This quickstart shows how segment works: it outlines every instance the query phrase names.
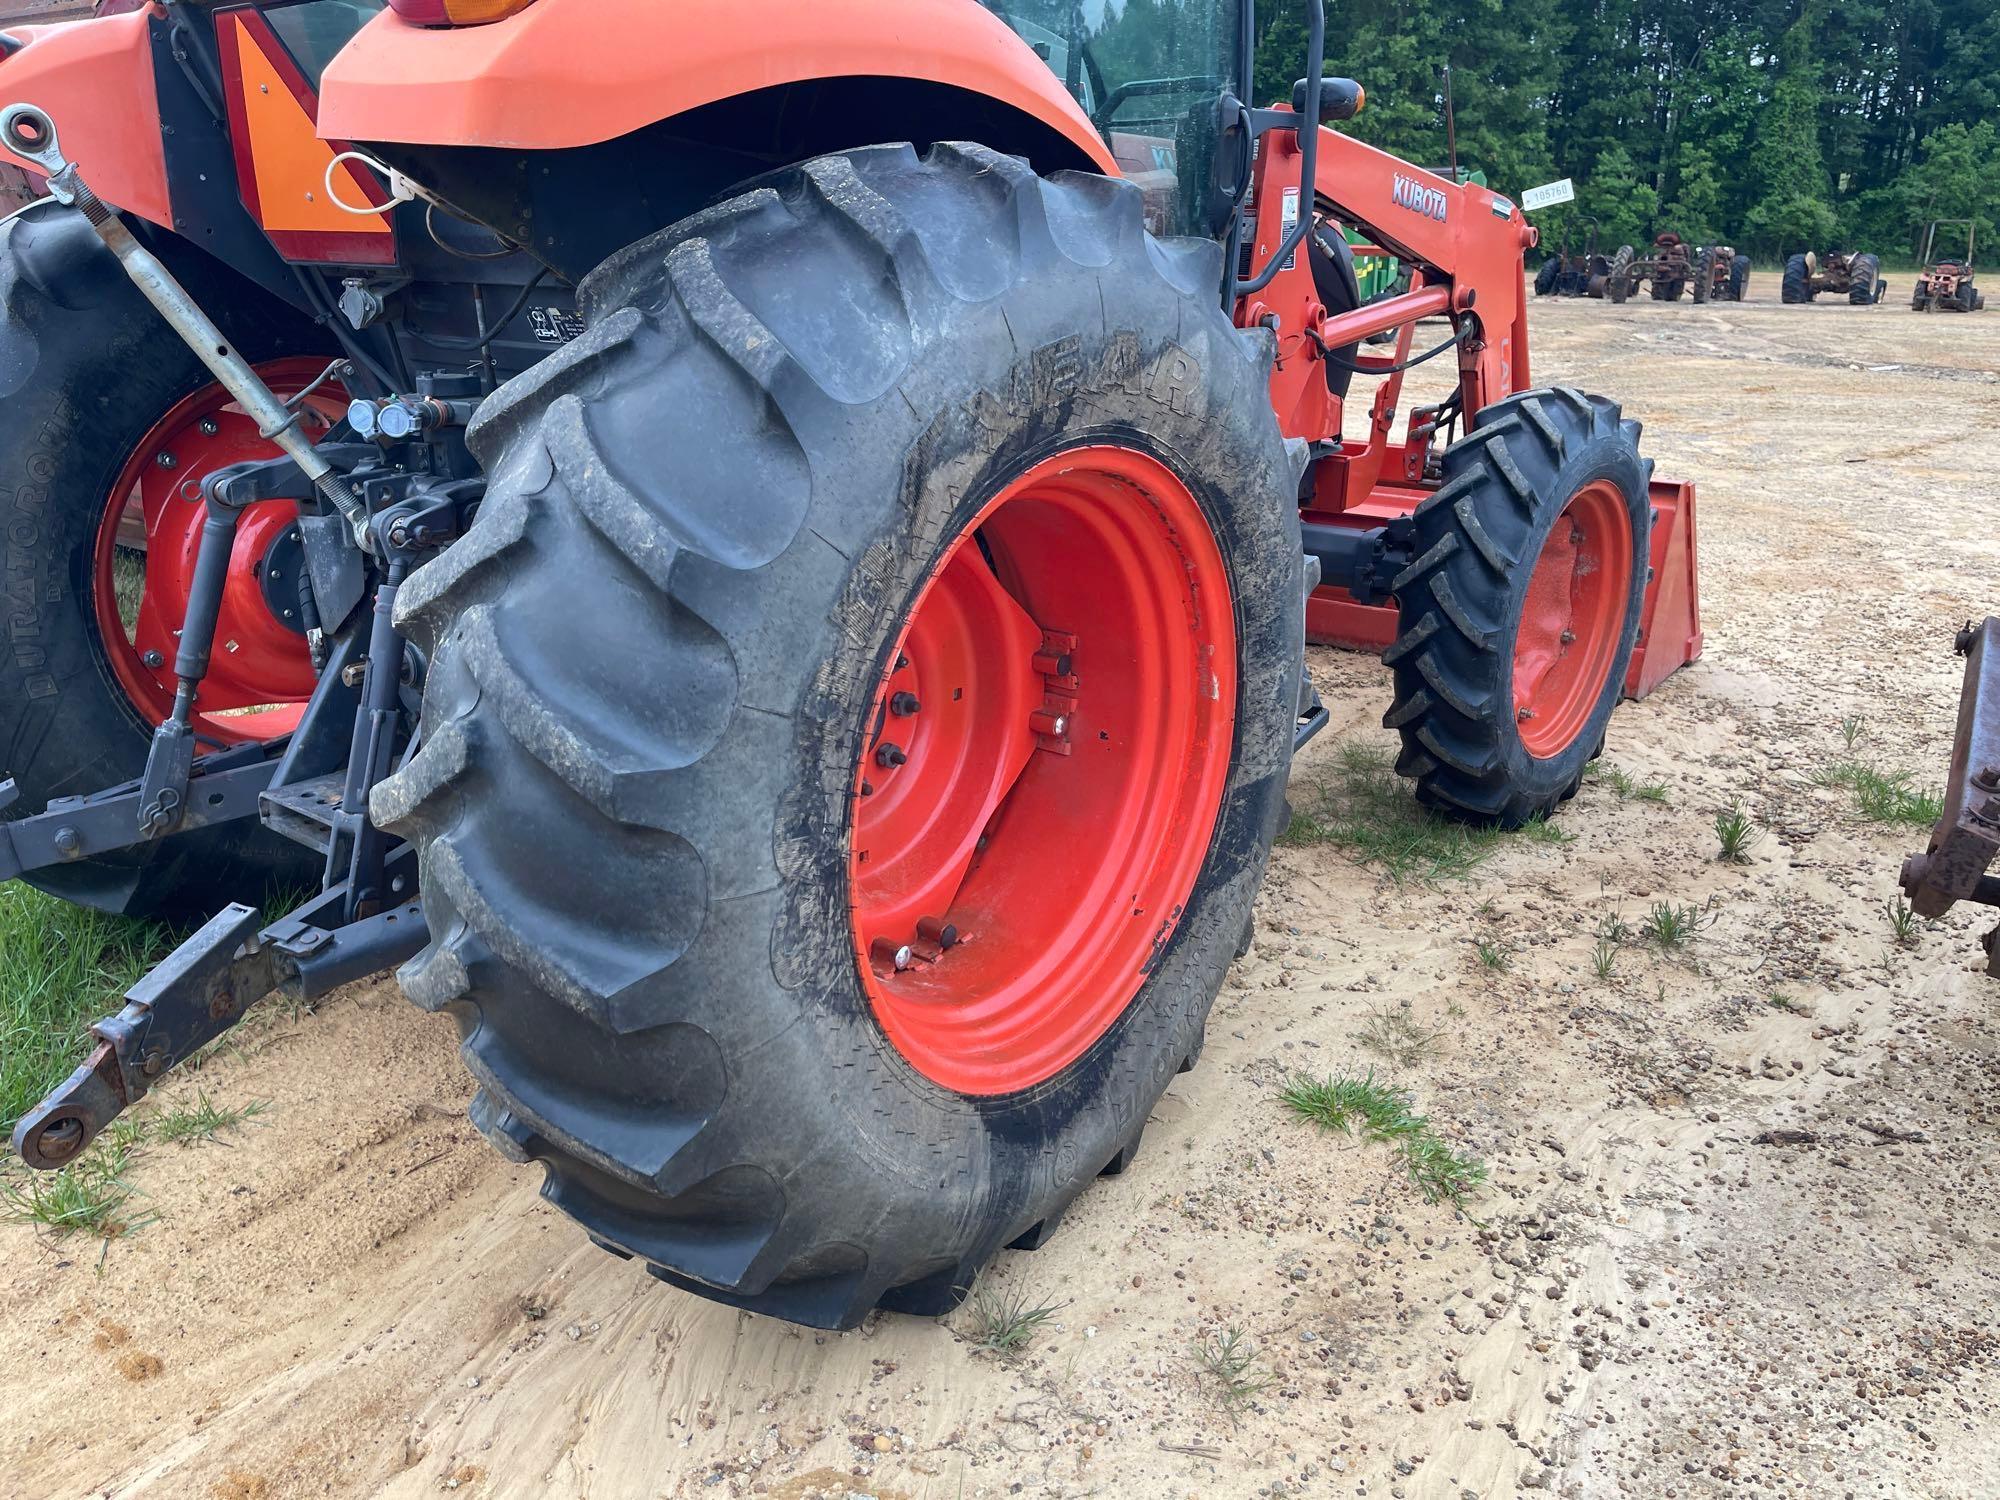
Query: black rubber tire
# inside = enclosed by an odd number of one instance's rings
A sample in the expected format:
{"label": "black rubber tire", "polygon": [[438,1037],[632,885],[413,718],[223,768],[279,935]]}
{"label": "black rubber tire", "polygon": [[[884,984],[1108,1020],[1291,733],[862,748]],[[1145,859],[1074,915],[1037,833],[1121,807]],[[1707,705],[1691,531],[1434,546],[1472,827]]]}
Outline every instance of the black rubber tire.
{"label": "black rubber tire", "polygon": [[[0,775],[13,777],[21,793],[8,818],[38,815],[52,798],[96,792],[141,775],[151,734],[111,671],[94,610],[95,543],[114,480],[146,433],[180,399],[210,382],[201,365],[135,290],[81,216],[49,203],[34,205],[0,224],[0,490],[8,531],[9,645],[0,661]],[[40,871],[29,883],[78,904],[124,915],[206,919],[232,900],[260,904],[278,890],[317,885],[319,860],[251,819]],[[252,360],[303,352],[305,338],[238,287],[232,296],[206,299],[231,337]]]}
{"label": "black rubber tire", "polygon": [[1712,247],[1702,249],[1698,257],[1692,284],[1693,300],[1696,304],[1707,304],[1715,287],[1718,264],[1717,251]]}
{"label": "black rubber tire", "polygon": [[1562,262],[1559,257],[1551,256],[1542,263],[1536,274],[1533,285],[1536,296],[1547,296],[1553,292],[1562,269]]}
{"label": "black rubber tire", "polygon": [[1849,300],[1852,305],[1874,305],[1879,299],[1879,258],[1871,254],[1863,253],[1855,256],[1850,263],[1850,277]]}
{"label": "black rubber tire", "polygon": [[1797,254],[1788,258],[1783,273],[1781,283],[1781,301],[1787,305],[1803,304],[1812,301],[1811,278],[1805,255]]}
{"label": "black rubber tire", "polygon": [[[432,944],[400,974],[412,1000],[455,1017],[479,1091],[472,1116],[503,1154],[545,1165],[544,1194],[616,1253],[643,1258],[660,1278],[731,1305],[819,1327],[850,1327],[875,1306],[928,1315],[949,1311],[997,1249],[1035,1246],[1097,1174],[1123,1169],[1159,1094],[1194,1058],[1282,821],[1304,641],[1296,450],[1281,439],[1268,399],[1271,337],[1234,330],[1218,304],[1219,246],[1148,237],[1134,184],[1073,173],[1042,181],[1025,163],[975,146],[937,145],[921,160],[905,145],[811,161],[613,257],[582,285],[587,332],[490,399],[469,434],[492,485],[471,533],[405,585],[398,614],[433,651],[422,753],[374,794],[375,821],[417,843]],[[1235,582],[1240,683],[1237,737],[1223,810],[1195,891],[1139,996],[1083,1058],[1034,1090],[982,1100],[951,1093],[920,1077],[885,1039],[862,992],[847,914],[848,801],[869,701],[911,600],[947,543],[1005,480],[1050,453],[1095,440],[1145,448],[1179,471],[1202,503]]]}
{"label": "black rubber tire", "polygon": [[1911,309],[1920,312],[1928,310],[1930,305],[1930,299],[1925,289],[1925,282],[1919,281],[1913,291],[1911,302]]}
{"label": "black rubber tire", "polygon": [[[1586,767],[1599,753],[1629,667],[1648,579],[1652,514],[1648,485],[1652,466],[1639,453],[1640,424],[1622,419],[1618,405],[1568,388],[1516,394],[1481,411],[1471,431],[1444,454],[1444,484],[1415,511],[1417,559],[1394,581],[1400,616],[1397,637],[1383,658],[1394,671],[1395,699],[1383,722],[1403,739],[1397,771],[1415,780],[1418,800],[1450,817],[1512,829],[1551,813],[1577,790]],[[1515,719],[1512,674],[1522,603],[1548,533],[1573,495],[1598,478],[1612,478],[1624,496],[1633,528],[1635,565],[1622,635],[1599,704],[1562,753],[1541,760],[1523,746]]]}
{"label": "black rubber tire", "polygon": [[1745,254],[1738,254],[1732,260],[1729,284],[1729,295],[1731,300],[1740,303],[1745,300],[1751,269],[1751,258]]}
{"label": "black rubber tire", "polygon": [[1623,304],[1629,297],[1634,287],[1630,279],[1630,270],[1635,258],[1632,246],[1621,246],[1613,257],[1607,277],[1606,289],[1609,300],[1615,304]]}

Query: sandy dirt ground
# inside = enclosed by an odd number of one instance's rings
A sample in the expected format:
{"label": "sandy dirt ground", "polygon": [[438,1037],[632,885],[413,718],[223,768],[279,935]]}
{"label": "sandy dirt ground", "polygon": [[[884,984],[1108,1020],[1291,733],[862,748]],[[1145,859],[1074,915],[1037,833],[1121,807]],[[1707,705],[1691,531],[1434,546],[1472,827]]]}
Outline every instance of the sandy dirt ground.
{"label": "sandy dirt ground", "polygon": [[[1999,982],[1981,972],[1976,914],[1959,914],[1896,948],[1885,911],[1910,834],[1872,828],[1811,774],[1844,754],[1841,720],[1862,717],[1866,756],[1940,782],[1958,683],[1953,628],[2000,605],[2000,318],[1921,318],[1897,306],[1780,308],[1764,275],[1746,306],[1537,304],[1537,378],[1621,394],[1663,473],[1700,483],[1707,659],[1614,720],[1609,763],[1669,791],[1662,806],[1589,785],[1562,819],[1570,844],[1510,842],[1467,882],[1400,890],[1329,846],[1280,850],[1248,954],[1219,998],[1203,1064],[1169,1090],[1130,1172],[1097,1184],[1042,1251],[1002,1255],[989,1282],[1064,1306],[1019,1361],[975,1350],[960,1314],[823,1336],[709,1306],[594,1250],[463,1122],[468,1091],[448,1030],[380,983],[255,1027],[243,1048],[169,1090],[270,1106],[223,1145],[149,1151],[134,1176],[156,1220],[108,1247],[0,1231],[0,1495],[284,1500],[297,1496],[807,1497],[1128,1496],[1967,1496],[2000,1494]],[[1373,1069],[1412,1089],[1417,1106],[1494,1173],[1465,1216],[1423,1203],[1384,1151],[1292,1123],[1274,1097],[1287,1075]],[[1367,660],[1319,651],[1312,665],[1335,720],[1296,771],[1307,797],[1348,740],[1382,744],[1388,677]],[[1709,923],[1681,957],[1628,950],[1605,982],[1590,960],[1599,924],[1663,900],[1701,905]],[[1271,1382],[1234,1413],[1195,1372],[1193,1342],[1241,1327]],[[1736,798],[1769,830],[1743,867],[1716,862],[1712,817]],[[1357,1039],[1382,1014],[1434,1038],[1423,1057],[1392,1066]],[[1479,961],[1479,941],[1512,955],[1505,972]]]}

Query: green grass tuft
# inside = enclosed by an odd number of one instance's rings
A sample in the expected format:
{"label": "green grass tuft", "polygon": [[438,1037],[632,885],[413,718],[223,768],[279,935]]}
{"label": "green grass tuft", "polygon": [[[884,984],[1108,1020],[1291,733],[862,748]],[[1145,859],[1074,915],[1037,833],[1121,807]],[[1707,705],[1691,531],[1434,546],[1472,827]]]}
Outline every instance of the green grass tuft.
{"label": "green grass tuft", "polygon": [[1467,878],[1510,838],[1557,846],[1573,843],[1573,837],[1545,820],[1535,820],[1517,833],[1475,828],[1443,818],[1414,802],[1409,783],[1394,773],[1392,755],[1376,746],[1350,740],[1338,746],[1334,770],[1320,783],[1310,804],[1297,809],[1280,842],[1294,846],[1331,843],[1366,867],[1379,868],[1398,884],[1432,885]]}
{"label": "green grass tuft", "polygon": [[1634,800],[1655,804],[1666,804],[1669,800],[1668,788],[1661,782],[1641,782],[1625,771],[1606,762],[1600,761],[1593,765],[1588,776],[1593,783],[1605,786],[1614,792],[1620,800]]}
{"label": "green grass tuft", "polygon": [[1240,1327],[1232,1327],[1219,1334],[1211,1334],[1193,1345],[1192,1352],[1199,1376],[1213,1389],[1224,1408],[1233,1414],[1258,1394],[1275,1382],[1276,1376],[1260,1366],[1257,1348]]}
{"label": "green grass tuft", "polygon": [[1740,801],[1732,801],[1727,809],[1715,815],[1714,825],[1720,848],[1717,858],[1726,863],[1749,864],[1749,851],[1763,840],[1765,833],[1743,809]]}
{"label": "green grass tuft", "polygon": [[178,1106],[159,1115],[153,1123],[154,1134],[162,1143],[186,1146],[216,1140],[223,1130],[234,1128],[262,1115],[267,1107],[265,1101],[256,1101],[234,1108],[218,1107],[204,1092],[198,1091],[194,1102]]}
{"label": "green grass tuft", "polygon": [[99,1138],[78,1162],[51,1173],[32,1172],[17,1165],[0,1178],[0,1223],[35,1226],[54,1235],[90,1235],[109,1240],[143,1226],[151,1217],[130,1212],[136,1192],[124,1176],[143,1138],[143,1128],[121,1121]]}
{"label": "green grass tuft", "polygon": [[1918,918],[1913,908],[1905,898],[1898,896],[1885,908],[1895,941],[1901,946],[1915,946],[1918,934]]}
{"label": "green grass tuft", "polygon": [[1885,772],[1856,760],[1835,762],[1814,774],[1815,785],[1847,789],[1853,796],[1857,813],[1866,821],[1897,827],[1928,828],[1936,823],[1943,811],[1942,793],[1913,788],[1908,772]]}
{"label": "green grass tuft", "polygon": [[1408,1068],[1435,1055],[1442,1030],[1427,1031],[1417,1025],[1408,1009],[1373,1011],[1355,1035],[1358,1046],[1385,1058],[1395,1067]]}
{"label": "green grass tuft", "polygon": [[86,1055],[89,1023],[120,1008],[123,992],[172,947],[172,936],[162,927],[94,912],[62,902],[17,881],[0,886],[0,1132],[11,1132],[18,1119],[68,1076]]}
{"label": "green grass tuft", "polygon": [[1300,1118],[1329,1131],[1338,1131],[1392,1146],[1405,1170],[1429,1203],[1447,1202],[1462,1210],[1467,1196],[1487,1180],[1487,1167],[1475,1158],[1459,1154],[1444,1141],[1427,1117],[1412,1113],[1409,1095],[1401,1089],[1377,1082],[1372,1071],[1364,1078],[1294,1076],[1281,1090],[1280,1101]]}
{"label": "green grass tuft", "polygon": [[1599,982],[1607,982],[1614,976],[1619,950],[1619,944],[1608,937],[1600,936],[1592,949],[1592,963],[1594,972]]}
{"label": "green grass tuft", "polygon": [[1664,953],[1684,949],[1696,936],[1719,920],[1712,901],[1704,906],[1658,901],[1651,907],[1643,924],[1644,936]]}
{"label": "green grass tuft", "polygon": [[1065,1303],[1030,1303],[1024,1290],[1002,1291],[982,1285],[974,1294],[969,1306],[967,1335],[978,1348],[1009,1357],[1017,1356],[1026,1349],[1043,1327]]}

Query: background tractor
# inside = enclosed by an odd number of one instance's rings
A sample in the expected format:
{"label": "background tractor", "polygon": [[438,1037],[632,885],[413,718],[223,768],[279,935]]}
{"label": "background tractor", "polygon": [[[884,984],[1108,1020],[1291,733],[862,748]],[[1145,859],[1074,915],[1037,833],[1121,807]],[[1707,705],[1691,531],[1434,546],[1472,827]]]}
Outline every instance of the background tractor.
{"label": "background tractor", "polygon": [[[1975,285],[1976,224],[1970,220],[1934,221],[1927,227],[1920,259],[1921,268],[1912,298],[1912,310],[1978,312],[1985,307],[1983,294]],[[1946,259],[1936,255],[1937,232],[1941,227],[1954,230],[1963,228],[1966,248],[1962,258]]]}
{"label": "background tractor", "polygon": [[1728,245],[1706,245],[1698,248],[1695,255],[1695,271],[1691,285],[1694,301],[1698,303],[1723,300],[1741,302],[1746,295],[1751,264],[1749,256]]}
{"label": "background tractor", "polygon": [[[10,642],[0,661],[0,872],[101,910],[207,920],[95,1030],[96,1050],[13,1133],[26,1163],[58,1170],[168,1072],[273,993],[304,999],[394,967],[409,998],[459,1026],[478,1128],[604,1247],[708,1298],[820,1327],[953,1307],[994,1252],[1039,1244],[1095,1176],[1125,1168],[1161,1091],[1200,1056],[1208,1007],[1247,937],[1297,749],[1328,720],[1305,672],[1306,634],[1381,650],[1414,794],[1443,814],[1503,828],[1550,814],[1575,792],[1615,709],[1700,652],[1692,487],[1653,479],[1633,422],[1607,397],[1531,385],[1522,263],[1536,235],[1509,200],[1394,159],[1331,128],[1363,107],[1358,83],[1324,76],[1324,9],[1311,5],[1310,70],[1288,100],[1253,108],[1247,0],[1117,9],[1053,0],[773,0],[757,17],[647,0],[160,0],[128,14],[9,33],[0,62],[0,144],[52,194],[0,228],[0,502],[9,507]],[[1399,266],[1405,289],[1364,301],[1338,225]],[[1449,388],[1396,425],[1405,371],[1434,358]],[[258,907],[302,886],[312,894],[274,922]]]}
{"label": "background tractor", "polygon": [[1567,228],[1560,246],[1545,258],[1537,270],[1533,285],[1537,296],[1580,296],[1603,297],[1610,269],[1610,259],[1597,250],[1597,224],[1589,220],[1582,248],[1572,251]]}
{"label": "background tractor", "polygon": [[1705,303],[1713,299],[1742,300],[1748,281],[1749,258],[1726,246],[1693,247],[1674,231],[1656,235],[1650,256],[1639,258],[1630,246],[1622,246],[1610,260],[1605,276],[1605,296],[1619,304],[1636,294],[1641,284],[1648,284],[1653,300],[1676,301],[1691,288],[1694,302]]}
{"label": "background tractor", "polygon": [[1822,259],[1811,252],[1793,254],[1787,260],[1781,280],[1781,301],[1787,305],[1811,302],[1823,293],[1846,296],[1853,305],[1869,305],[1880,301],[1885,287],[1881,279],[1879,258],[1872,254],[1859,251],[1829,254]]}

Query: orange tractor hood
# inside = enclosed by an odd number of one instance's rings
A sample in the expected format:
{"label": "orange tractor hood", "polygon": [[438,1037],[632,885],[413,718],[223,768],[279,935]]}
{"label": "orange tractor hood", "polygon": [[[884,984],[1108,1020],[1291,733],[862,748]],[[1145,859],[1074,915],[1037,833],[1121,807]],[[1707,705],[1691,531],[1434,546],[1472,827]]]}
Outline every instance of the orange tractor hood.
{"label": "orange tractor hood", "polygon": [[323,76],[319,129],[329,139],[537,150],[588,146],[616,138],[698,106],[760,89],[823,77],[876,76],[929,80],[986,95],[1042,120],[1110,174],[1117,164],[1088,117],[1034,52],[1000,19],[972,0],[773,0],[750,12],[685,0],[541,0],[498,24],[457,28],[421,28],[385,10],[342,51]]}

